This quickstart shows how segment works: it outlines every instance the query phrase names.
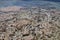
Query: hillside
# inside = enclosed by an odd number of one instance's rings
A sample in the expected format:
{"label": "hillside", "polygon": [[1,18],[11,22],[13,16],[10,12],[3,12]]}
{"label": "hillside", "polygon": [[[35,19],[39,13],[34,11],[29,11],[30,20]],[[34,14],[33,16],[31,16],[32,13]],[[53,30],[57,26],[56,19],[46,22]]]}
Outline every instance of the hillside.
{"label": "hillside", "polygon": [[38,7],[34,7],[34,6],[30,8],[19,6],[13,6],[9,7],[11,6],[8,7],[0,8],[0,40],[60,40],[60,10],[54,9],[48,9],[50,10],[42,8]]}

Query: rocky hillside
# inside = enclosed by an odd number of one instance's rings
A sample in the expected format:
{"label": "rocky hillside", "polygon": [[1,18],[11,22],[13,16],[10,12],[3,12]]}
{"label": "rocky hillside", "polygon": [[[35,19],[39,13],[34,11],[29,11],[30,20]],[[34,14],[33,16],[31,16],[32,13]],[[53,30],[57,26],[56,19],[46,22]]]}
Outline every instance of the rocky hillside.
{"label": "rocky hillside", "polygon": [[25,7],[12,6],[10,7],[0,8],[0,40],[60,40],[60,10],[55,9],[51,9],[49,10],[45,9],[38,7],[40,8],[36,7],[27,8]]}

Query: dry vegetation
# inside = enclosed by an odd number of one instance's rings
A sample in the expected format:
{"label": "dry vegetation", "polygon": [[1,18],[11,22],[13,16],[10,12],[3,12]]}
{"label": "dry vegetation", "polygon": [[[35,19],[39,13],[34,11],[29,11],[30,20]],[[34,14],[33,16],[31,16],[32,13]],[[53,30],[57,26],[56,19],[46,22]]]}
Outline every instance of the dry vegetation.
{"label": "dry vegetation", "polygon": [[[31,9],[30,9],[23,7],[19,7],[16,6],[12,7],[0,8],[0,40],[60,40],[60,10],[52,9],[48,10],[36,7],[31,7]],[[7,9],[6,10],[6,8],[7,8]]]}

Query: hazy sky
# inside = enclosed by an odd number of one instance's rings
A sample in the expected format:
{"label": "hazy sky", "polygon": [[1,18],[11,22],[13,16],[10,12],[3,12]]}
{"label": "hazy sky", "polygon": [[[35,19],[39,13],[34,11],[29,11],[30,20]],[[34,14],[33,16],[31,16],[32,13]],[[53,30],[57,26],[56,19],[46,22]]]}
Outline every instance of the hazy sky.
{"label": "hazy sky", "polygon": [[[22,0],[25,1],[38,1],[36,0]],[[47,0],[48,1],[60,1],[60,0]],[[39,1],[41,0],[37,0]],[[45,0],[43,0],[45,1],[47,1]]]}
{"label": "hazy sky", "polygon": [[0,0],[1,1],[51,1],[60,2],[60,0]]}

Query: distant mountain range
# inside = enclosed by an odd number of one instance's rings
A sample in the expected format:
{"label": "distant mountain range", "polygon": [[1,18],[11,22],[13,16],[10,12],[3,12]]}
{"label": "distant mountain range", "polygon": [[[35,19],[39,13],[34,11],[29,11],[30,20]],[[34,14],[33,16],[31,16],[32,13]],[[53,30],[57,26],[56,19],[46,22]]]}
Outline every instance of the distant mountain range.
{"label": "distant mountain range", "polygon": [[34,1],[30,0],[0,0],[0,7],[4,7],[11,6],[21,6],[28,7],[35,6],[39,6],[45,8],[56,8],[60,9],[60,2],[58,2],[57,1],[60,1],[58,0],[53,0],[54,1],[56,1],[56,2],[51,2],[53,1],[52,0],[44,0],[45,1],[39,0],[40,1],[36,0],[37,1],[33,0]]}

